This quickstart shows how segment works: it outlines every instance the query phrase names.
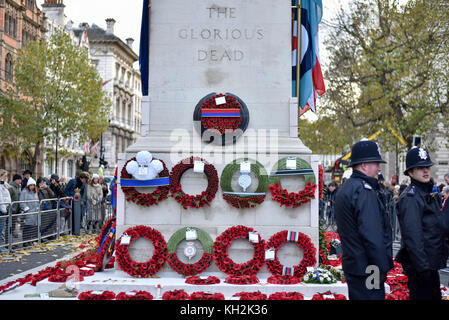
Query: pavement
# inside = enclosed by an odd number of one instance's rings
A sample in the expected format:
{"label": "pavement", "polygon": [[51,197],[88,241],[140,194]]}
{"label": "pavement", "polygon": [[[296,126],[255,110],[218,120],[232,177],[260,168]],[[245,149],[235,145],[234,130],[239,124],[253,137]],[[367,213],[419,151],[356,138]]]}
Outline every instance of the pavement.
{"label": "pavement", "polygon": [[18,277],[18,275],[32,273],[29,271],[36,269],[44,269],[46,265],[62,259],[63,261],[68,256],[76,254],[82,251],[84,249],[78,247],[83,243],[87,243],[96,237],[98,235],[88,235],[82,234],[79,236],[63,236],[56,240],[50,241],[31,247],[25,249],[21,248],[14,250],[10,253],[0,254],[0,283],[8,282]]}

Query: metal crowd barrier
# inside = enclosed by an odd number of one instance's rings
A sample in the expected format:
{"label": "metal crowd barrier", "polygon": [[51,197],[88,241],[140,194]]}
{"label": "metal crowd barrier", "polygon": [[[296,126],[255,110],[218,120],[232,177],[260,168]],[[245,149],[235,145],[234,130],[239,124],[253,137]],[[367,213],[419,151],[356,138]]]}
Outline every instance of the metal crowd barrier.
{"label": "metal crowd barrier", "polygon": [[[11,252],[14,246],[18,249],[26,245],[41,244],[42,240],[54,237],[57,239],[62,235],[72,234],[72,205],[73,198],[72,197],[37,200],[17,201],[10,203],[0,203],[0,205],[8,205],[8,215],[0,215],[0,248],[4,248]],[[24,211],[27,205],[34,203],[38,205],[38,211]],[[21,208],[17,211],[13,214],[13,208]]]}

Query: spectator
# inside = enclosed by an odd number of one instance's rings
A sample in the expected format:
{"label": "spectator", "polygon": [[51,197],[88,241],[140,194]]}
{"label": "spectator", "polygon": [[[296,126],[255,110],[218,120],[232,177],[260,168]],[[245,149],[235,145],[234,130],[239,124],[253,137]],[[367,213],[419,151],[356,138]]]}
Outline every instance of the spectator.
{"label": "spectator", "polygon": [[59,184],[62,190],[64,191],[67,183],[67,178],[64,176],[62,176],[59,180]]}
{"label": "spectator", "polygon": [[[65,227],[69,227],[69,220],[71,216],[72,210],[71,201],[68,199],[59,200],[60,216],[60,231],[64,231]],[[50,178],[50,187],[53,192],[58,199],[67,198],[66,194],[60,184],[60,177],[56,174],[52,174]]]}
{"label": "spectator", "polygon": [[20,201],[29,201],[27,202],[20,203],[20,210],[26,213],[25,220],[25,224],[23,228],[23,240],[28,242],[24,242],[24,247],[32,246],[31,240],[37,238],[37,232],[38,218],[37,213],[39,210],[39,200],[37,192],[37,188],[35,180],[31,176],[28,180],[26,188],[22,190],[20,197]]}
{"label": "spectator", "polygon": [[448,237],[449,235],[449,190],[449,186],[445,186],[442,191],[443,199],[442,208],[441,208],[443,219],[443,226]]}
{"label": "spectator", "polygon": [[399,194],[399,195],[402,194],[403,191],[407,188],[408,184],[409,183],[407,178],[406,178],[402,180],[400,185]]}
{"label": "spectator", "polygon": [[392,198],[393,200],[393,194],[389,189],[387,184],[382,174],[380,172],[378,176],[379,190],[380,198],[389,217],[390,221],[390,225],[393,230],[394,226],[394,222],[393,209],[392,207],[393,203]]}
{"label": "spectator", "polygon": [[398,175],[394,174],[393,176],[392,174],[391,182],[392,183],[390,183],[393,188],[394,186],[398,185]]}
{"label": "spectator", "polygon": [[[21,190],[22,176],[19,174],[15,174],[12,180],[9,185],[10,186],[9,190],[11,198],[11,202],[18,202],[20,199]],[[13,217],[12,222],[12,231],[14,236],[17,237],[19,232],[20,222],[18,217]],[[20,210],[20,207],[18,203],[12,205],[12,214],[15,215],[19,214]]]}
{"label": "spectator", "polygon": [[[0,244],[4,244],[5,240],[3,236],[3,230],[7,224],[8,208],[9,205],[6,203],[11,203],[11,199],[9,189],[9,185],[7,184],[8,180],[8,173],[6,170],[0,169]],[[6,251],[6,248],[0,248],[0,251]]]}
{"label": "spectator", "polygon": [[445,181],[447,186],[449,186],[449,173],[447,173],[444,175],[444,179]]}
{"label": "spectator", "polygon": [[21,187],[22,190],[26,188],[28,180],[32,176],[32,172],[30,170],[26,169],[23,173],[23,178],[22,182]]}
{"label": "spectator", "polygon": [[86,197],[86,184],[89,179],[89,173],[85,172],[81,172],[79,176],[72,179],[68,182],[65,188],[65,194],[69,197],[74,197],[75,195],[75,190],[79,188],[81,203],[81,211],[80,222],[81,226],[85,228],[85,226],[83,226],[83,219],[85,222],[85,212],[87,208]]}
{"label": "spectator", "polygon": [[55,174],[52,174],[50,178],[50,188],[54,194],[58,199],[66,197],[65,193],[61,187],[60,183],[59,182],[59,176]]}
{"label": "spectator", "polygon": [[326,193],[325,202],[326,211],[328,220],[329,221],[333,224],[335,222],[334,215],[334,207],[335,199],[338,188],[338,183],[335,181],[333,181],[328,184],[328,192]]}
{"label": "spectator", "polygon": [[38,188],[38,196],[40,201],[45,200],[42,202],[41,211],[42,209],[41,220],[41,232],[42,236],[47,236],[47,235],[55,232],[56,220],[56,215],[55,211],[49,211],[56,209],[57,204],[56,201],[44,201],[51,199],[55,199],[56,197],[52,190],[48,186],[44,178],[38,178],[37,182]]}
{"label": "spectator", "polygon": [[100,224],[102,225],[105,220],[106,212],[106,204],[105,204],[107,200],[109,191],[108,185],[106,183],[103,176],[101,175],[99,175],[99,184],[101,185],[103,193],[103,195],[101,207],[101,220]]}
{"label": "spectator", "polygon": [[94,174],[91,180],[87,186],[87,200],[88,206],[87,229],[89,235],[94,231],[98,231],[101,226],[101,202],[103,198],[103,191],[101,186],[99,183],[99,175]]}

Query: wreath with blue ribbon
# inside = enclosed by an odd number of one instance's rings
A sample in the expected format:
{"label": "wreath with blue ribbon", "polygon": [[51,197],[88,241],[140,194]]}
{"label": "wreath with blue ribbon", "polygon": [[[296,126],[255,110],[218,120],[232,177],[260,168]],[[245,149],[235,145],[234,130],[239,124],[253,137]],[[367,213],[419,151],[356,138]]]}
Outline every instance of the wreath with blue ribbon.
{"label": "wreath with blue ribbon", "polygon": [[[140,180],[132,179],[132,176],[127,172],[126,167],[129,162],[136,161],[136,156],[126,162],[121,171],[120,182],[122,190],[128,202],[133,202],[139,205],[149,207],[153,205],[156,205],[160,202],[168,198],[170,182],[169,181],[169,171],[164,162],[165,161],[160,160],[163,165],[163,170],[159,173],[158,178],[149,180]],[[140,193],[135,188],[156,187],[155,191],[147,193]]]}

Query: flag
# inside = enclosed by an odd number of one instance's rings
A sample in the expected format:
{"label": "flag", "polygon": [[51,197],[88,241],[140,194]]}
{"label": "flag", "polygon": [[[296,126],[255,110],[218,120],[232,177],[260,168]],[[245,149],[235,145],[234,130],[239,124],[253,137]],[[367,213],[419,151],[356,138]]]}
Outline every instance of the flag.
{"label": "flag", "polygon": [[92,155],[96,155],[98,151],[98,147],[99,141],[91,148]]}
{"label": "flag", "polygon": [[149,7],[149,0],[143,0],[142,18],[141,27],[140,42],[139,63],[140,67],[142,90],[142,96],[148,96],[149,78],[149,25],[150,21],[149,20],[150,16]]}
{"label": "flag", "polygon": [[299,233],[297,232],[292,231],[288,231],[287,236],[287,241],[293,242],[297,242],[299,239]]}
{"label": "flag", "polygon": [[[300,68],[300,116],[309,110],[316,112],[316,98],[325,93],[325,86],[322,74],[319,55],[319,49],[318,26],[322,17],[322,0],[301,0],[301,45]],[[293,16],[293,44],[292,65],[294,96],[296,96],[296,67],[297,48],[296,43],[297,35],[296,28],[297,22],[296,9],[292,9],[294,13]],[[294,6],[297,4],[297,0],[292,0]]]}
{"label": "flag", "polygon": [[114,210],[114,214],[116,212],[116,208],[117,190],[117,181],[118,167],[116,167],[114,177],[111,184],[111,204]]}
{"label": "flag", "polygon": [[102,88],[103,87],[111,81],[114,79],[110,79],[106,81],[105,80],[102,84]]}

